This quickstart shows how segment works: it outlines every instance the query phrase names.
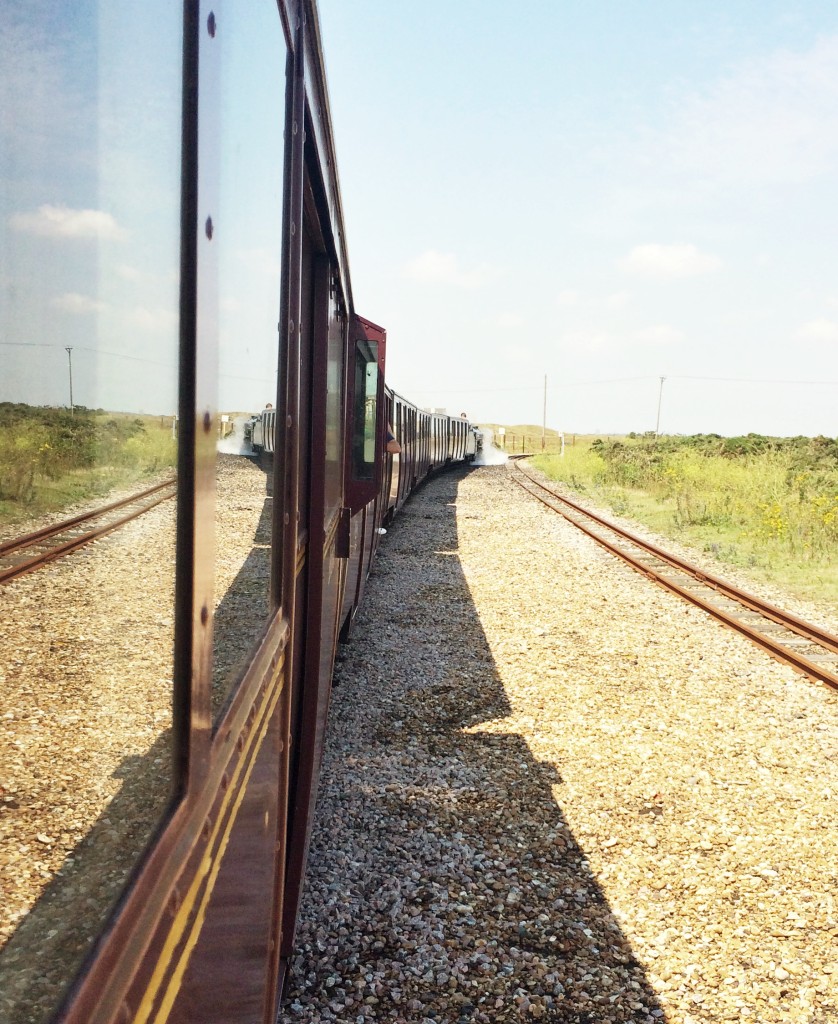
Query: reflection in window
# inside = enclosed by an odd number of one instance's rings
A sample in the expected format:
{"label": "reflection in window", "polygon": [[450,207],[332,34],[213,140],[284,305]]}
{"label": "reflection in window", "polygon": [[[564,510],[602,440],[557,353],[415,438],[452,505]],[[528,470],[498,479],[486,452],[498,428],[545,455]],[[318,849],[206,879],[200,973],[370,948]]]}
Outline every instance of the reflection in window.
{"label": "reflection in window", "polygon": [[270,562],[269,558],[275,413],[266,409],[276,403],[282,209],[285,44],[276,4],[251,0],[225,6],[212,45],[218,48],[216,93],[221,97],[219,109],[200,112],[217,129],[218,147],[211,159],[217,162],[219,197],[213,242],[218,260],[217,316],[219,327],[219,409],[222,415],[216,467],[217,500],[214,643],[213,712],[217,719],[268,617]]}
{"label": "reflection in window", "polygon": [[338,287],[336,280],[330,290],[326,385],[325,432],[325,453],[324,494],[326,523],[338,511],[343,503],[343,474],[342,469],[345,421],[344,417],[343,390],[345,371],[345,331],[346,321],[342,308],[337,302]]}
{"label": "reflection in window", "polygon": [[[0,93],[8,110],[0,125],[0,543],[174,479],[176,445],[180,143],[181,19],[175,5],[156,0],[141,6],[43,0],[6,6],[0,42]],[[170,801],[175,500],[172,484],[156,495],[164,500],[97,543],[0,585],[0,782],[0,1021],[43,1021],[51,1015]],[[19,552],[0,558],[0,569],[25,556]]]}
{"label": "reflection in window", "polygon": [[357,480],[373,479],[375,467],[375,434],[378,379],[377,346],[374,342],[363,340],[357,343],[355,355],[355,369],[352,447],[353,475]]}

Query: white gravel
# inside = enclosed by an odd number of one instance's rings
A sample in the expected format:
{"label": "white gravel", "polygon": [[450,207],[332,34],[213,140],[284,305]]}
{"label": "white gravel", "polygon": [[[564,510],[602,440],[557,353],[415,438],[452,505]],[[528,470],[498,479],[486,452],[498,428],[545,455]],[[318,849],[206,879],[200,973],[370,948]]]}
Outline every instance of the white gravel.
{"label": "white gravel", "polygon": [[436,478],[406,507],[385,539],[355,634],[337,674],[321,796],[285,1019],[292,1022],[433,1021],[678,1022],[742,1021],[829,1024],[838,1020],[838,769],[838,697],[775,663],[745,639],[645,580],[514,486],[502,467]]}
{"label": "white gravel", "polygon": [[0,683],[4,697],[0,724],[0,1023],[42,1021],[81,961],[169,799],[174,549],[174,502],[165,502],[108,536],[0,588]]}
{"label": "white gravel", "polygon": [[[0,1024],[28,1024],[44,1020],[82,959],[166,807],[170,797],[175,515],[175,501],[167,501],[102,539],[0,589]],[[264,474],[247,459],[222,454],[218,459],[214,709],[219,710],[267,618],[269,513]]]}

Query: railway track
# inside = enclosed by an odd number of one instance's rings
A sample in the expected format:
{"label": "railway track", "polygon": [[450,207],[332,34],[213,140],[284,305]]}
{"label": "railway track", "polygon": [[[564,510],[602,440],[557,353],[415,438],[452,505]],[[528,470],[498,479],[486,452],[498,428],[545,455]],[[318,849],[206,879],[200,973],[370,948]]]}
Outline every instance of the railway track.
{"label": "railway track", "polygon": [[110,533],[165,501],[175,497],[177,481],[173,478],[136,494],[91,511],[22,536],[0,543],[0,583],[7,583]]}
{"label": "railway track", "polygon": [[790,664],[803,674],[838,690],[838,637],[766,602],[619,527],[553,490],[538,480],[517,459],[509,461],[508,466],[513,479],[525,490],[652,580],[702,608],[730,627],[743,633],[777,659]]}

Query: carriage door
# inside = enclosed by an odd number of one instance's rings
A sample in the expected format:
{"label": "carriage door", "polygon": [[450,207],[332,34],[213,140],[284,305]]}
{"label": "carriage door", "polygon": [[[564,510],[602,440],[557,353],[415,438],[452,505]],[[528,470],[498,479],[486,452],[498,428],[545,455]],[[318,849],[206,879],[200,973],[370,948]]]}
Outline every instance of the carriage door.
{"label": "carriage door", "polygon": [[307,851],[308,822],[314,812],[327,713],[345,560],[336,556],[343,492],[343,393],[346,322],[336,274],[312,221],[304,235],[303,308],[306,312],[301,322],[300,467],[300,540],[297,558],[298,574],[295,615],[295,657],[291,711],[291,763],[288,817],[288,839],[281,956],[284,960],[292,954],[295,922],[300,898]]}
{"label": "carriage door", "polygon": [[405,449],[406,441],[406,426],[403,420],[403,404],[398,397],[394,395],[395,414],[394,431],[396,438],[402,447],[402,453],[391,460],[391,472],[388,502],[388,509],[394,508],[398,504],[399,490],[399,484],[406,455]]}

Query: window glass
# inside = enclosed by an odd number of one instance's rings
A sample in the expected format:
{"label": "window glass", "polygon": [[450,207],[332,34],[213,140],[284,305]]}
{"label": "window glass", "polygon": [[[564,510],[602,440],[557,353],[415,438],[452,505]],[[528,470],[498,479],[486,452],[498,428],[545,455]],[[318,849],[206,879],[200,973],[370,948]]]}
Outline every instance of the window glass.
{"label": "window glass", "polygon": [[218,261],[219,391],[219,430],[216,480],[217,484],[213,704],[214,717],[218,717],[268,617],[273,454],[276,420],[283,169],[283,136],[286,47],[276,4],[267,0],[243,0],[218,10],[213,47],[218,47],[216,95],[221,96],[219,109],[201,113],[217,138],[217,169],[202,169],[202,174],[218,174],[218,206],[214,221],[213,244]]}
{"label": "window glass", "polygon": [[325,502],[327,519],[341,507],[343,496],[343,444],[344,422],[342,398],[344,373],[345,331],[346,320],[336,302],[337,286],[336,280],[330,290],[327,359],[325,461]]}
{"label": "window glass", "polygon": [[[42,1022],[53,1013],[170,802],[178,320],[182,15],[175,3],[153,0],[142,5],[56,0],[4,4],[0,49],[0,459],[0,684],[3,693],[0,743],[0,1021]],[[15,545],[22,536],[160,486],[155,493],[23,550]],[[9,573],[46,549],[108,525],[107,535],[15,578]]]}
{"label": "window glass", "polygon": [[375,467],[375,437],[378,379],[377,344],[364,340],[357,343],[355,357],[354,403],[352,450],[353,454],[353,474],[356,479],[373,479]]}

